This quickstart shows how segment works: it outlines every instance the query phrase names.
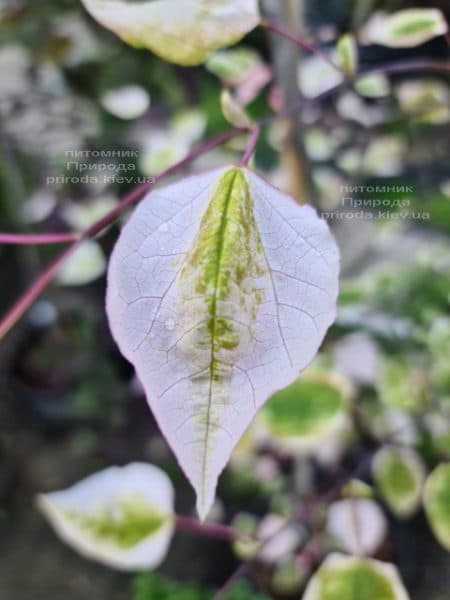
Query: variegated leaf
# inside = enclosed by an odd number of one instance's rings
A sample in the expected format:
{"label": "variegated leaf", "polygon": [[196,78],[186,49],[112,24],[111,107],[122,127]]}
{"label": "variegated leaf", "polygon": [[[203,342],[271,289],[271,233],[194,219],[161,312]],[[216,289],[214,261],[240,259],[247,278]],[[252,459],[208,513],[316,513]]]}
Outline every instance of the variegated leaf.
{"label": "variegated leaf", "polygon": [[394,565],[375,560],[335,554],[330,554],[309,582],[302,600],[409,600],[408,594],[402,583],[397,569]]}
{"label": "variegated leaf", "polygon": [[338,251],[327,226],[309,206],[301,207],[246,168],[230,167],[195,176],[151,193],[140,204],[123,230],[111,258],[108,277],[107,310],[113,334],[123,354],[133,363],[145,389],[148,401],[163,432],[197,493],[197,505],[200,516],[205,517],[213,501],[218,477],[228,461],[231,452],[258,410],[272,393],[290,383],[313,358],[330,324],[334,321],[338,286]]}
{"label": "variegated leaf", "polygon": [[148,0],[144,2],[127,2],[123,0],[82,0],[87,10],[100,24],[109,29],[130,45],[148,49],[164,59],[182,65],[194,65],[202,63],[212,51],[236,43],[247,33],[257,26],[260,20],[257,0]]}
{"label": "variegated leaf", "polygon": [[37,500],[38,507],[61,539],[85,557],[119,570],[134,571],[155,568],[163,561],[167,553],[174,530],[174,516],[173,512],[174,494],[171,482],[165,473],[155,466],[145,463],[131,463],[123,467],[109,467],[88,477],[64,490],[38,495]]}
{"label": "variegated leaf", "polygon": [[370,19],[366,26],[366,34],[369,42],[372,43],[394,48],[405,48],[418,46],[437,36],[444,35],[448,30],[448,25],[442,11],[436,8],[408,8],[391,14],[377,13]]}

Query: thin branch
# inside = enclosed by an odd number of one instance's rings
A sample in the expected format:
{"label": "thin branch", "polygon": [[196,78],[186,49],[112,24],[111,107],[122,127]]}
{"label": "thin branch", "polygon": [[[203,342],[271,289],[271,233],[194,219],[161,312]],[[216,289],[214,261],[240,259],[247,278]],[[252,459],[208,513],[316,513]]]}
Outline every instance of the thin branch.
{"label": "thin branch", "polygon": [[260,125],[255,125],[252,129],[245,151],[239,163],[239,166],[247,166],[250,159],[254,153],[257,144],[260,136]]}
{"label": "thin branch", "polygon": [[53,244],[73,242],[77,241],[80,237],[80,234],[76,233],[56,233],[34,234],[22,234],[0,233],[0,244],[27,245],[38,245]]}
{"label": "thin branch", "polygon": [[[235,128],[223,133],[201,144],[192,150],[185,158],[168,169],[152,180],[140,185],[124,197],[114,209],[80,235],[78,239],[70,244],[61,254],[56,257],[21,296],[0,322],[0,340],[11,329],[54,277],[63,262],[83,240],[95,237],[99,233],[106,227],[111,224],[127,209],[139,201],[153,186],[156,182],[171,175],[187,166],[198,157],[233,138],[246,132],[246,129],[239,129]],[[318,102],[335,94],[346,84],[353,81],[359,76],[377,72],[388,74],[393,73],[400,73],[418,70],[450,71],[450,62],[430,60],[425,59],[391,63],[362,71],[352,78],[341,83],[311,100],[300,99],[283,110],[258,121],[260,127],[271,123],[276,119],[293,114],[301,107],[305,105]]]}
{"label": "thin branch", "polygon": [[329,55],[318,47],[314,45],[285,28],[282,24],[273,21],[269,19],[263,19],[260,24],[268,30],[285,38],[291,41],[299,47],[321,58],[336,70],[342,73],[342,69],[331,59]]}
{"label": "thin branch", "polygon": [[187,166],[197,158],[214,148],[245,132],[246,131],[236,128],[223,133],[193,148],[186,157],[154,178],[140,185],[123,197],[116,207],[82,233],[51,262],[23,294],[18,299],[0,322],[0,339],[6,335],[43,291],[56,275],[61,266],[77,247],[83,241],[94,237],[118,218],[124,211],[138,202],[161,179],[168,177]]}
{"label": "thin branch", "polygon": [[179,515],[175,515],[175,524],[177,529],[183,531],[194,534],[222,540],[229,542],[233,542],[246,536],[231,526],[215,523],[208,522],[202,523],[195,518]]}

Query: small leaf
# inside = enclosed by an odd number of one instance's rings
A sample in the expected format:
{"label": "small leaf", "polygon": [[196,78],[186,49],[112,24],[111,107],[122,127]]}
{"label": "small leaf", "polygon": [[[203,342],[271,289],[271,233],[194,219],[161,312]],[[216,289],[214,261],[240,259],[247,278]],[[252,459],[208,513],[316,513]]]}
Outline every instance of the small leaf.
{"label": "small leaf", "polygon": [[106,268],[106,261],[102,250],[100,246],[97,242],[90,240],[85,240],[66,260],[60,268],[56,278],[57,282],[62,285],[73,286],[85,285],[94,281],[100,277],[104,272]]}
{"label": "small leaf", "polygon": [[427,374],[421,369],[414,367],[404,359],[396,358],[390,358],[384,360],[381,366],[377,386],[378,392],[381,400],[387,405],[412,412],[421,412],[427,405],[428,401],[427,378]]}
{"label": "small leaf", "polygon": [[197,508],[204,519],[213,501],[218,477],[228,461],[232,451],[258,410],[269,396],[292,381],[311,361],[335,315],[338,284],[338,251],[327,226],[309,206],[301,207],[248,169],[230,167],[192,177],[151,193],[144,198],[124,228],[112,255],[108,276],[107,309],[112,332],[123,354],[132,362],[145,389],[148,401],[163,432],[197,493]]}
{"label": "small leaf", "polygon": [[242,83],[248,76],[249,72],[260,65],[262,61],[257,51],[249,47],[240,46],[240,47],[224,50],[219,50],[210,55],[205,63],[205,67],[212,73],[221,79],[226,84],[230,86],[236,86]]}
{"label": "small leaf", "polygon": [[397,135],[381,135],[372,139],[367,148],[363,158],[363,168],[366,173],[383,177],[392,177],[398,175],[403,171],[404,165],[404,161],[407,151],[407,146],[403,138]]}
{"label": "small leaf", "polygon": [[399,11],[390,15],[382,14],[377,14],[371,19],[367,25],[366,31],[369,41],[372,43],[394,48],[402,48],[418,46],[437,36],[444,35],[448,30],[448,26],[444,16],[439,9],[433,9],[413,8]]}
{"label": "small leaf", "polygon": [[269,83],[273,76],[271,68],[263,61],[258,53],[254,49],[241,46],[240,47],[227,50],[221,50],[214,53],[208,57],[205,65],[207,69],[221,79],[224,85],[235,89],[235,97],[241,106],[245,106],[254,100],[265,86]]}
{"label": "small leaf", "polygon": [[395,565],[370,559],[351,557],[338,554],[330,554],[320,568],[312,578],[308,585],[302,600],[409,600],[409,597],[402,583]]}
{"label": "small leaf", "polygon": [[178,136],[186,142],[190,144],[196,143],[198,140],[202,138],[207,126],[207,119],[201,110],[193,108],[186,108],[177,113],[170,121],[170,132],[175,135]]}
{"label": "small leaf", "polygon": [[436,124],[445,123],[450,121],[450,88],[445,82],[430,78],[418,80],[407,80],[400,83],[396,88],[396,94],[401,109],[407,114],[412,116],[415,121]]}
{"label": "small leaf", "polygon": [[150,97],[146,90],[140,86],[136,85],[129,85],[107,91],[101,98],[101,103],[104,109],[120,119],[127,120],[135,119],[143,115],[148,109],[150,105]]}
{"label": "small leaf", "polygon": [[372,499],[374,495],[372,487],[366,483],[358,479],[351,479],[347,484],[342,487],[342,494],[344,497],[351,498]]}
{"label": "small leaf", "polygon": [[321,57],[313,55],[302,60],[299,66],[298,79],[299,88],[305,97],[310,98],[316,97],[340,84],[344,81],[344,74],[334,67]]}
{"label": "small leaf", "polygon": [[106,195],[91,199],[83,203],[66,202],[61,209],[61,215],[67,224],[77,231],[82,231],[88,228],[114,208],[117,204],[118,200],[113,196]]}
{"label": "small leaf", "polygon": [[356,73],[358,66],[358,49],[356,41],[353,35],[349,34],[345,34],[339,38],[336,48],[336,51],[338,62],[344,73],[346,75],[350,77]]}
{"label": "small leaf", "polygon": [[425,467],[421,458],[413,449],[390,446],[384,446],[374,457],[372,466],[374,479],[381,494],[393,513],[400,518],[407,518],[416,512],[420,505],[423,485],[425,480]]}
{"label": "small leaf", "polygon": [[129,571],[155,568],[164,560],[173,534],[174,525],[173,514],[173,487],[165,473],[153,465],[141,463],[132,463],[124,467],[111,467],[90,476],[65,490],[39,495],[37,499],[39,509],[49,521],[59,537],[83,556],[120,570]]}
{"label": "small leaf", "polygon": [[390,84],[388,79],[383,73],[373,73],[359,76],[354,83],[354,87],[359,94],[369,98],[380,98],[389,95],[390,91]]}
{"label": "small leaf", "polygon": [[223,90],[220,97],[221,107],[223,115],[228,122],[235,127],[240,128],[250,128],[252,125],[252,121],[246,112],[233,97],[229,90]]}
{"label": "small leaf", "polygon": [[376,553],[386,537],[388,531],[386,518],[376,502],[368,499],[360,499],[352,498],[332,503],[328,509],[326,531],[338,540],[341,549],[350,553],[370,556]]}
{"label": "small leaf", "polygon": [[292,555],[304,539],[305,534],[299,526],[295,524],[289,524],[287,519],[279,515],[275,514],[269,513],[260,522],[257,532],[257,537],[263,544],[258,554],[258,559],[270,564],[275,564],[279,561]]}
{"label": "small leaf", "polygon": [[425,485],[423,501],[426,515],[430,524],[430,526],[436,538],[445,549],[450,552],[450,463],[445,463],[438,465],[428,477]]}
{"label": "small leaf", "polygon": [[287,387],[278,392],[266,403],[257,420],[268,440],[288,451],[311,450],[321,446],[330,436],[346,428],[348,421],[347,413],[348,399],[350,392],[346,380],[317,370],[310,370]]}
{"label": "small leaf", "polygon": [[148,49],[167,61],[182,65],[196,65],[202,63],[211,52],[219,48],[234,44],[259,24],[260,18],[257,0],[182,0],[158,0],[128,3],[123,0],[82,0],[87,10],[100,24],[114,32],[127,43],[135,47]]}

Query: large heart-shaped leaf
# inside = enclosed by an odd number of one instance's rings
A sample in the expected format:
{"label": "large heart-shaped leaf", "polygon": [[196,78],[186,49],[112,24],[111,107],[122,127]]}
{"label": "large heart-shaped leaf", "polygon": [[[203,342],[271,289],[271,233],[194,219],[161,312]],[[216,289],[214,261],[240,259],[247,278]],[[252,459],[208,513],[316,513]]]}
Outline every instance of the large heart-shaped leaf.
{"label": "large heart-shaped leaf", "polygon": [[148,49],[168,61],[183,65],[195,65],[201,63],[213,50],[233,44],[258,25],[260,19],[257,0],[149,0],[145,2],[127,2],[123,0],[82,0],[89,13],[101,24],[115,33],[131,46]]}
{"label": "large heart-shaped leaf", "polygon": [[328,327],[334,319],[338,286],[338,250],[327,226],[310,207],[299,205],[246,168],[231,167],[192,177],[149,194],[140,204],[123,230],[111,258],[108,277],[107,310],[113,334],[122,352],[134,365],[156,419],[197,493],[197,508],[204,518],[213,502],[218,476],[228,461],[231,452],[258,410],[272,393],[290,383],[315,355]]}

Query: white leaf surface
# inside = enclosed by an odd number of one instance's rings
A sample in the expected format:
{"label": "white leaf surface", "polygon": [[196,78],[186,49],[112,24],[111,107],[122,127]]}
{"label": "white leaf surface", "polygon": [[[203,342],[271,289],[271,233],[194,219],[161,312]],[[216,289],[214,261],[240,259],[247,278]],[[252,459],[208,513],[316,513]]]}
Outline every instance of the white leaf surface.
{"label": "white leaf surface", "polygon": [[342,550],[346,551],[352,554],[370,556],[376,553],[386,536],[388,530],[386,518],[380,508],[373,500],[352,498],[334,502],[328,507],[327,522],[327,532],[338,540]]}
{"label": "white leaf surface", "polygon": [[203,62],[212,51],[235,43],[259,24],[260,18],[257,0],[153,0],[145,2],[126,2],[122,0],[82,0],[89,13],[101,24],[115,33],[129,44],[136,47],[149,49],[164,59],[182,65],[195,65]]}
{"label": "white leaf surface", "polygon": [[308,206],[301,207],[248,169],[231,167],[208,172],[155,191],[144,198],[124,228],[112,255],[108,276],[107,308],[111,329],[121,351],[135,367],[157,421],[197,494],[197,510],[204,519],[213,501],[218,477],[228,461],[232,450],[261,406],[272,393],[292,382],[314,357],[327,329],[334,319],[338,286],[338,250],[325,222]]}
{"label": "white leaf surface", "polygon": [[92,475],[65,490],[38,495],[37,506],[48,520],[59,537],[83,556],[119,570],[130,571],[155,568],[165,559],[174,529],[173,509],[174,495],[172,484],[163,471],[153,465],[142,463],[131,463],[124,467],[110,467]]}
{"label": "white leaf surface", "polygon": [[[298,84],[301,91],[306,98],[314,98],[341,84],[345,79],[344,75],[339,69],[334,67],[322,57],[315,55],[306,57],[299,65],[298,74]],[[332,60],[336,59],[335,53],[329,56]]]}
{"label": "white leaf surface", "polygon": [[135,119],[142,116],[148,109],[150,105],[150,97],[148,93],[142,86],[136,85],[129,85],[109,90],[101,96],[100,101],[104,109],[120,119],[127,120]]}
{"label": "white leaf surface", "polygon": [[102,276],[106,268],[106,261],[102,249],[98,243],[92,240],[85,240],[66,260],[59,269],[56,279],[60,285],[73,286],[85,285],[90,283]]}

